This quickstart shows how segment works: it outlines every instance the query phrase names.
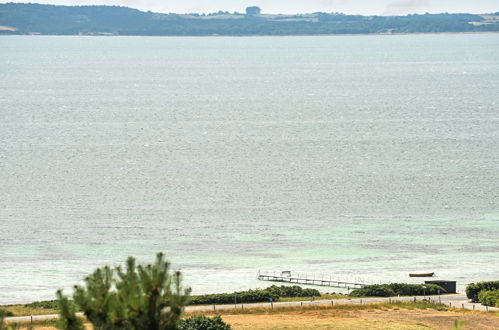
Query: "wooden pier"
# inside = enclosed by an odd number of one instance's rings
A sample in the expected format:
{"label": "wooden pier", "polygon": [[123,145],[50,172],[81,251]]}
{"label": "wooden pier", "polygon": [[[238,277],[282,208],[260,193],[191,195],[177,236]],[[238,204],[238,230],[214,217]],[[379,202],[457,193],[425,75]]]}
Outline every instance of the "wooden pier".
{"label": "wooden pier", "polygon": [[257,279],[263,281],[283,282],[286,283],[304,285],[321,286],[325,287],[344,288],[350,290],[361,288],[369,284],[351,282],[347,281],[332,280],[331,278],[327,279],[321,278],[310,277],[306,274],[305,276],[298,274],[295,277],[291,272],[287,271],[276,274],[276,273],[271,274],[269,273],[260,273],[260,270],[258,273]]}

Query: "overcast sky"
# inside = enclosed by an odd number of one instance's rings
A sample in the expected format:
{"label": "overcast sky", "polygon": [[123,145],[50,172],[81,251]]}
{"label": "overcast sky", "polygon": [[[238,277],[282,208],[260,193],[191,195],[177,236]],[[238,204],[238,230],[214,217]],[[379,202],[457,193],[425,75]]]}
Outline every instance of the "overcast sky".
{"label": "overcast sky", "polygon": [[[244,12],[247,6],[256,5],[261,7],[264,13],[308,13],[318,11],[363,14],[392,15],[429,12],[433,13],[448,12],[490,13],[499,11],[499,0],[39,0],[40,3],[46,3],[66,5],[82,5],[95,4],[118,5],[159,12],[188,13],[192,12],[203,13],[215,12],[219,10]],[[10,0],[6,1],[0,0],[0,2],[39,2],[35,0],[17,1]]]}

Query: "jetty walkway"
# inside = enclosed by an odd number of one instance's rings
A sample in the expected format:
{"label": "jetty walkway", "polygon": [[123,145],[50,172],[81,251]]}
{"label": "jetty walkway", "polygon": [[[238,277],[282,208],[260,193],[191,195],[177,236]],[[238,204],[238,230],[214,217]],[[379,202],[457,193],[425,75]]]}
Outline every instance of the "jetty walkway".
{"label": "jetty walkway", "polygon": [[344,281],[334,280],[330,278],[328,279],[323,277],[319,278],[314,277],[310,277],[306,274],[301,274],[293,275],[293,273],[287,271],[275,273],[265,272],[261,273],[259,270],[257,277],[258,280],[264,281],[281,282],[293,284],[304,285],[309,285],[318,286],[339,288],[343,288],[351,290],[364,287],[369,284]]}

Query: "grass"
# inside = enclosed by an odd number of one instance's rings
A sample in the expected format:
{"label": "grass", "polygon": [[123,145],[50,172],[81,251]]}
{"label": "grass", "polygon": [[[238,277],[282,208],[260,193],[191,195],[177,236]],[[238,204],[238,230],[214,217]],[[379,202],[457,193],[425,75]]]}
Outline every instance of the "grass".
{"label": "grass", "polygon": [[[381,303],[352,304],[320,305],[288,306],[274,306],[273,310],[267,306],[263,307],[240,309],[223,310],[223,314],[261,314],[259,313],[273,314],[283,312],[287,312],[294,311],[292,312],[315,311],[325,310],[334,311],[352,311],[375,310],[397,310],[404,309],[409,310],[422,309],[426,309],[438,311],[444,311],[457,310],[442,304],[435,304],[428,302],[423,302],[419,301],[417,302],[403,302]],[[213,314],[211,310],[206,312],[201,312],[204,314]],[[196,314],[200,312],[191,312],[189,313]],[[215,314],[218,315],[219,311],[218,310]]]}
{"label": "grass", "polygon": [[[268,308],[254,308],[242,310],[230,310],[214,312],[207,312],[201,313],[210,316],[219,315],[236,330],[271,329],[286,329],[290,330],[307,329],[397,329],[406,330],[437,329],[453,329],[456,324],[464,324],[463,329],[499,329],[499,318],[491,313],[467,311],[438,304],[434,304],[427,302],[395,302],[393,303],[351,304],[323,305],[311,305],[300,307],[275,307],[272,311]],[[192,315],[200,313],[189,313],[186,315]]]}
{"label": "grass", "polygon": [[57,301],[42,301],[40,302],[36,302],[28,304],[6,305],[0,306],[0,310],[1,309],[11,312],[15,316],[23,316],[55,314],[59,313],[58,312],[57,307]]}
{"label": "grass", "polygon": [[[355,304],[318,305],[292,306],[274,306],[273,311],[268,307],[248,308],[243,310],[239,309],[197,312],[187,312],[185,317],[200,314],[211,316],[219,315],[236,330],[271,329],[286,329],[290,330],[307,329],[398,329],[404,330],[441,329],[453,329],[456,322],[465,326],[461,329],[499,329],[499,312],[483,312],[464,310],[456,308],[451,308],[445,305],[419,301],[417,302],[406,302]],[[54,329],[56,324],[56,320],[48,320],[33,322],[35,329],[45,330]],[[24,327],[29,326],[30,322],[18,324]]]}
{"label": "grass", "polygon": [[[58,313],[56,301],[41,301],[28,304],[4,305],[0,307],[0,309],[6,310],[11,312],[15,316],[24,316],[39,315],[56,314]],[[349,296],[340,294],[324,294],[319,297],[303,297],[281,298],[280,297],[279,302],[301,301],[310,300],[321,300],[342,299],[346,299],[350,298]]]}

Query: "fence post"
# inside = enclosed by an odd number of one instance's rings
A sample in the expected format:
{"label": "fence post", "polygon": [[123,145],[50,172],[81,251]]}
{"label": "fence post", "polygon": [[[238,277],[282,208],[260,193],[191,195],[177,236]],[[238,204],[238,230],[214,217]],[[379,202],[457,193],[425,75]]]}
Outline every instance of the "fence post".
{"label": "fence post", "polygon": [[216,304],[213,304],[213,308],[214,312],[216,308],[215,305]]}
{"label": "fence post", "polygon": [[331,300],[331,306],[334,306],[334,302],[335,301]]}
{"label": "fence post", "polygon": [[273,310],[273,302],[271,300],[271,310]]}
{"label": "fence post", "polygon": [[473,304],[473,311],[475,311],[475,304]]}

